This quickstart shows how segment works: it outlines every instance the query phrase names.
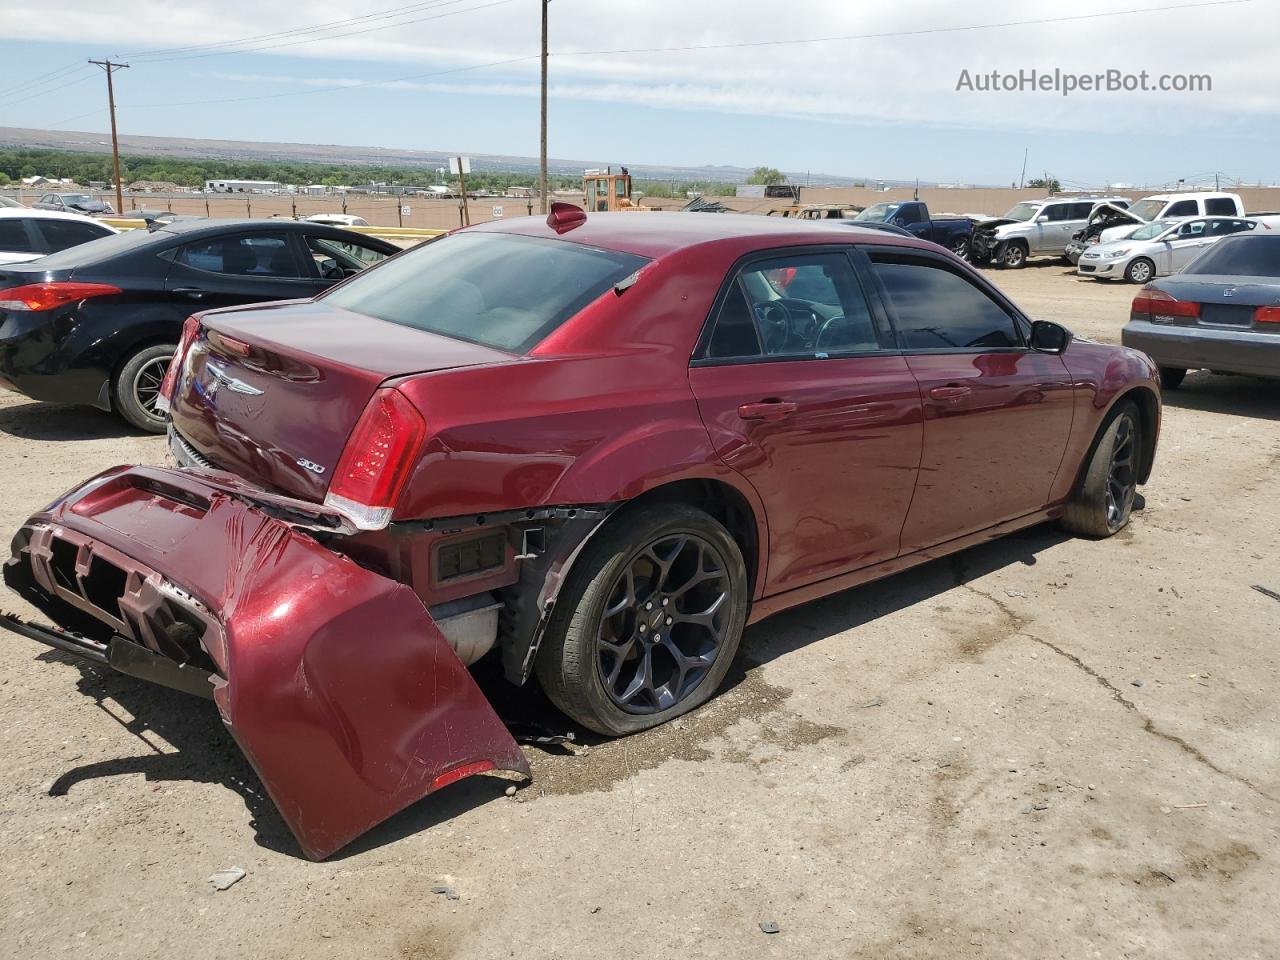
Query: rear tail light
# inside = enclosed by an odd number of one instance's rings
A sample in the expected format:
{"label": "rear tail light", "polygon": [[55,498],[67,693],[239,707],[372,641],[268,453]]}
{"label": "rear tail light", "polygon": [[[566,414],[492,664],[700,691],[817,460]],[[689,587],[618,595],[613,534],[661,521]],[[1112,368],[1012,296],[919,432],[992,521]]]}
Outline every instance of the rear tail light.
{"label": "rear tail light", "polygon": [[1146,314],[1153,322],[1158,318],[1198,318],[1200,314],[1200,304],[1192,301],[1181,301],[1161,290],[1145,285],[1133,300],[1131,307],[1131,314]]}
{"label": "rear tail light", "polygon": [[389,524],[396,504],[418,459],[426,433],[426,424],[414,405],[396,389],[385,388],[376,392],[357,423],[343,451],[324,503],[342,513],[360,530],[382,530]]}
{"label": "rear tail light", "polygon": [[162,412],[168,412],[174,397],[180,376],[180,372],[190,348],[198,334],[200,323],[196,316],[190,316],[184,324],[179,344],[168,366],[164,377],[161,383],[155,406]]}
{"label": "rear tail light", "polygon": [[0,290],[0,310],[39,312],[51,310],[62,305],[94,297],[119,294],[123,292],[120,288],[109,284],[62,281],[29,284]]}
{"label": "rear tail light", "polygon": [[1280,324],[1280,306],[1263,306],[1256,309],[1254,315],[1254,320],[1258,323],[1269,323]]}

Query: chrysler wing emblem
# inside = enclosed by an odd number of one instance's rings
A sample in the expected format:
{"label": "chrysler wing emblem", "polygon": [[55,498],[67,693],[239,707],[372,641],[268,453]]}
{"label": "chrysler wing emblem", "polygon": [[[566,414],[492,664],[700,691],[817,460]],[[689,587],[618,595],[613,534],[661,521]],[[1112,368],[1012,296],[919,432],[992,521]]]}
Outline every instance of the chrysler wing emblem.
{"label": "chrysler wing emblem", "polygon": [[206,361],[205,368],[213,379],[219,384],[234,392],[251,396],[258,396],[264,394],[262,390],[228,374],[222,367],[211,361]]}

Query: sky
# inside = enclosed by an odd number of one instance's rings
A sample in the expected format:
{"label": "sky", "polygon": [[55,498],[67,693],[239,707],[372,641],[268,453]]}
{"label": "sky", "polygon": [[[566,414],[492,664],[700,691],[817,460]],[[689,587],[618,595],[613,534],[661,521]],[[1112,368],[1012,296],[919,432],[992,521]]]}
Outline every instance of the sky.
{"label": "sky", "polygon": [[[1157,185],[1280,182],[1280,91],[1274,60],[1280,33],[1280,1],[1078,0],[1074,3],[823,0],[552,0],[550,7],[549,153],[552,157],[632,164],[769,166],[802,173],[1003,186],[1021,177],[1025,150],[1027,178],[1049,172],[1066,186]],[[105,78],[84,60],[111,56],[131,64],[115,80],[120,130],[131,134],[357,145],[537,156],[540,0],[113,0],[0,0],[0,126],[107,131]],[[1000,92],[956,89],[963,76],[1055,70],[1084,75],[1106,72],[1209,75],[1211,91]]]}

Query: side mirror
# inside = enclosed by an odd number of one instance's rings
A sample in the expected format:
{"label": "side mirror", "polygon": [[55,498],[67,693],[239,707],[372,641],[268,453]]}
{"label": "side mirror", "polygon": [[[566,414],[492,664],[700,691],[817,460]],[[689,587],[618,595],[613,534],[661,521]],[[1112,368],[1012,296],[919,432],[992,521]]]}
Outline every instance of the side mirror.
{"label": "side mirror", "polygon": [[1069,345],[1073,337],[1072,333],[1066,328],[1059,324],[1049,321],[1038,320],[1033,321],[1030,342],[1032,349],[1043,353],[1059,354],[1065,351]]}
{"label": "side mirror", "polygon": [[1047,223],[1049,219],[1048,214],[1041,214],[1036,217],[1034,222],[1038,224]]}

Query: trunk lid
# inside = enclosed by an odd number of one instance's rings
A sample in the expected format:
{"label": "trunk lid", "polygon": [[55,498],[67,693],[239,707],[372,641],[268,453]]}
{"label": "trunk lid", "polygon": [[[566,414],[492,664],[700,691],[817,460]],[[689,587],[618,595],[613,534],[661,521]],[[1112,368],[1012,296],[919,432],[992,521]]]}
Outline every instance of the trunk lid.
{"label": "trunk lid", "polygon": [[171,411],[173,429],[208,463],[292,496],[318,502],[322,500],[346,441],[377,387],[388,379],[435,370],[511,361],[512,354],[361,315],[320,301],[300,301],[230,309],[201,316],[201,328],[183,363]]}

